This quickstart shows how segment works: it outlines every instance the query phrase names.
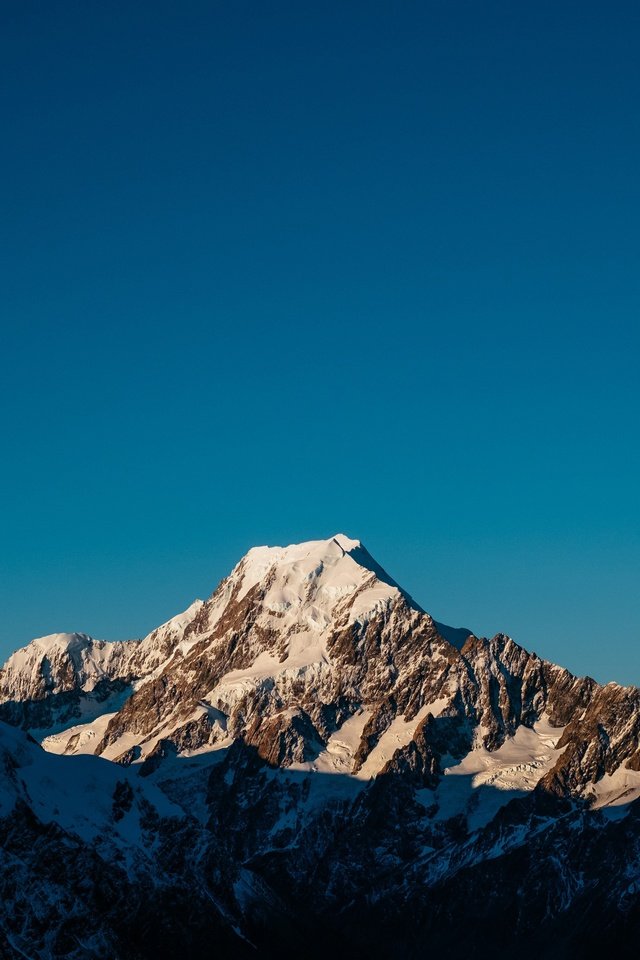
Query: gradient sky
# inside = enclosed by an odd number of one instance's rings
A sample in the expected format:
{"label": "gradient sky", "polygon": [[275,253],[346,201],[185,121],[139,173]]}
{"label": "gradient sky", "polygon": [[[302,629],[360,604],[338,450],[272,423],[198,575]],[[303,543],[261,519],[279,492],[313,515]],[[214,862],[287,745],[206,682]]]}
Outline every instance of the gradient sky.
{"label": "gradient sky", "polygon": [[639,442],[640,8],[637,3],[389,2],[29,2],[3,3],[0,36],[2,135],[1,289],[0,656],[46,632],[78,630],[113,639],[141,635],[210,591],[250,546],[325,537],[341,530],[358,539],[436,618],[486,634],[504,630],[529,649],[598,679],[640,683],[640,447]]}

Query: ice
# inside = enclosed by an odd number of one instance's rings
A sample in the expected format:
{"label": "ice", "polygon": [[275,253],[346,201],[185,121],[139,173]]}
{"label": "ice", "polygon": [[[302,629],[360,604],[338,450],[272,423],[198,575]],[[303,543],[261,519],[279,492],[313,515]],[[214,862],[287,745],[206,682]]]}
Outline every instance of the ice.
{"label": "ice", "polygon": [[444,698],[426,705],[421,708],[412,720],[407,721],[404,716],[396,717],[370,753],[358,773],[359,779],[369,779],[379,773],[393,756],[397,750],[408,745],[412,739],[419,725],[430,712],[434,717],[439,715],[449,701]]}
{"label": "ice", "polygon": [[514,798],[532,791],[544,774],[554,766],[562,752],[555,748],[564,728],[553,727],[545,715],[531,729],[523,725],[495,751],[488,751],[479,739],[474,747],[461,761],[446,768],[434,796],[439,808],[436,819],[443,820],[461,813],[466,813],[470,828],[477,829],[491,820],[499,808]]}
{"label": "ice", "polygon": [[612,774],[606,774],[592,786],[589,795],[594,798],[593,807],[597,809],[616,807],[628,804],[640,797],[640,771],[629,770],[621,764]]}

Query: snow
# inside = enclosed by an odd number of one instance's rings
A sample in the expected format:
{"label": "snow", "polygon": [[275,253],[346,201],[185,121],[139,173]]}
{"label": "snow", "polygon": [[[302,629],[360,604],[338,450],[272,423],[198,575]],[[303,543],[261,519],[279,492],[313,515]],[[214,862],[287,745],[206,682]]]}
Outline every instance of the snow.
{"label": "snow", "polygon": [[187,723],[201,719],[204,714],[208,714],[214,722],[213,726],[217,728],[218,739],[195,750],[186,750],[182,752],[181,756],[190,758],[216,752],[231,745],[232,739],[226,736],[226,717],[221,712],[204,701],[200,701],[188,716],[177,719],[170,717],[164,725],[155,729],[153,733],[145,737],[135,733],[127,732],[123,734],[115,741],[107,746],[99,755],[103,758],[109,760],[115,760],[123,753],[135,747],[140,747],[139,755],[132,762],[132,768],[143,762],[152,752],[161,739],[167,739]]}
{"label": "snow", "polygon": [[[100,701],[91,693],[81,696],[77,705],[78,716],[68,717],[61,721],[54,722],[45,728],[29,727],[29,732],[43,747],[51,752],[63,753],[68,743],[75,733],[80,734],[80,740],[84,742],[91,737],[91,730],[100,731],[98,739],[102,736],[103,728],[107,724],[101,720],[105,716],[109,719],[120,709],[131,694],[131,687],[114,693]],[[79,750],[81,752],[94,752],[91,750]],[[69,752],[78,752],[74,748]]]}
{"label": "snow", "polygon": [[449,701],[445,698],[423,706],[411,721],[407,721],[403,715],[395,718],[368,756],[357,775],[361,779],[369,779],[378,774],[392,758],[396,751],[408,745],[412,739],[419,725],[430,712],[434,717],[439,715]]}
{"label": "snow", "polygon": [[532,790],[544,774],[553,767],[561,753],[555,748],[564,728],[552,727],[546,715],[531,728],[520,725],[513,737],[507,739],[498,750],[488,752],[479,739],[471,751],[458,763],[446,768],[442,779],[430,801],[439,804],[436,820],[444,820],[461,813],[466,813],[470,829],[477,829],[490,821],[499,808],[517,796],[523,796]]}
{"label": "snow", "polygon": [[104,760],[116,760],[122,754],[140,744],[141,740],[140,734],[136,733],[124,733],[114,742],[108,745],[100,755]]}
{"label": "snow", "polygon": [[611,774],[606,774],[593,785],[589,793],[594,799],[593,805],[595,809],[616,807],[628,804],[640,797],[640,772],[630,770],[621,765]]}
{"label": "snow", "polygon": [[[18,797],[23,795],[42,823],[55,823],[89,842],[114,843],[122,849],[128,860],[133,854],[133,848],[142,844],[141,813],[137,799],[143,796],[163,817],[183,817],[183,811],[168,799],[157,787],[142,781],[131,771],[95,756],[59,757],[47,752],[28,740],[23,732],[0,722],[0,751],[8,753],[17,766],[15,783],[4,777],[0,790],[0,810],[4,815],[12,809]],[[113,819],[113,800],[117,782],[128,781],[132,787],[134,800],[130,810],[119,820]]]}
{"label": "snow", "polygon": [[328,774],[350,774],[353,769],[355,755],[361,740],[364,727],[371,714],[366,709],[361,709],[345,721],[339,729],[332,734],[325,748],[314,761],[292,765],[289,769]]}
{"label": "snow", "polygon": [[29,646],[18,652],[18,654],[26,652],[31,647],[35,648],[41,653],[45,655],[49,655],[54,652],[64,651],[75,652],[84,649],[93,643],[94,639],[88,635],[83,633],[55,633],[43,637],[35,638]]}
{"label": "snow", "polygon": [[[230,581],[239,585],[238,600],[242,599],[256,584],[271,581],[263,601],[263,612],[259,620],[260,626],[288,636],[288,646],[283,661],[265,651],[256,650],[256,658],[250,667],[229,672],[207,696],[209,702],[230,708],[246,691],[268,684],[281,688],[310,670],[318,677],[328,669],[327,637],[344,610],[345,625],[356,621],[364,623],[375,613],[385,609],[400,596],[399,588],[378,578],[380,570],[358,541],[338,534],[332,538],[281,547],[258,547],[251,549],[232,573]],[[227,602],[227,596],[221,596],[221,608]]]}
{"label": "snow", "polygon": [[98,676],[102,674],[99,664],[106,658],[105,641],[96,641],[88,635],[83,633],[55,633],[42,637],[36,638],[24,647],[18,650],[9,657],[4,666],[4,671],[8,673],[19,673],[32,674],[35,669],[39,670],[43,657],[51,658],[67,653],[76,665],[85,664],[87,660],[86,653],[95,647],[95,655],[91,659],[96,661],[96,666],[93,672]]}
{"label": "snow", "polygon": [[206,700],[227,713],[231,711],[235,703],[247,693],[255,689],[284,689],[290,684],[308,674],[317,679],[324,672],[329,670],[324,646],[318,643],[316,637],[304,632],[291,639],[290,654],[282,663],[265,651],[261,652],[251,666],[247,668],[229,671],[207,695]]}
{"label": "snow", "polygon": [[[142,641],[142,645],[150,645],[150,640],[156,633],[161,639],[170,636],[180,637],[189,623],[194,619],[204,604],[203,600],[197,599],[182,612],[164,623]],[[196,643],[198,638],[196,634],[191,640],[184,641],[180,639],[177,643],[169,659],[173,658],[178,652],[184,655]],[[155,676],[165,665],[164,661],[159,664],[158,670],[154,671]]]}
{"label": "snow", "polygon": [[[290,545],[286,547],[257,547],[250,550],[235,570],[234,574],[242,573],[242,585],[239,595],[240,600],[258,583],[263,581],[271,571],[275,572],[277,579],[265,598],[265,606],[277,613],[309,608],[309,594],[314,592],[315,620],[326,625],[333,619],[331,615],[337,602],[359,590],[374,573],[374,562],[369,569],[365,563],[366,552],[359,541],[338,534],[328,539]],[[381,596],[398,595],[398,588],[380,582]],[[357,559],[350,555],[357,550]]]}
{"label": "snow", "polygon": [[364,729],[371,714],[370,710],[362,708],[345,721],[340,728],[331,735],[324,750],[312,761],[295,764],[287,769],[314,773],[352,775],[352,779],[360,781],[370,781],[381,771],[397,750],[408,745],[420,723],[430,713],[437,717],[449,702],[445,697],[422,707],[411,721],[406,721],[403,716],[396,717],[382,736],[357,773],[353,774],[355,756],[361,741]]}
{"label": "snow", "polygon": [[46,736],[41,742],[41,746],[50,753],[61,755],[65,753],[71,739],[77,735],[78,739],[70,752],[74,754],[93,754],[97,745],[102,737],[110,720],[115,716],[116,712],[103,714],[92,721],[70,727],[59,733]]}
{"label": "snow", "polygon": [[369,622],[372,618],[388,609],[392,600],[398,598],[399,594],[398,590],[380,582],[375,586],[365,590],[357,596],[351,608],[349,618],[350,623],[356,622],[362,624]]}

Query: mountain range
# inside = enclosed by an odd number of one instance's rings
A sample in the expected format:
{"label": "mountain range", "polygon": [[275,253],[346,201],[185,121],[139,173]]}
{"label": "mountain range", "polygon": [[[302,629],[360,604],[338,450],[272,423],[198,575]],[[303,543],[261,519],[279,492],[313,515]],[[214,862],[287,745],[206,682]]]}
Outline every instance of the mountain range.
{"label": "mountain range", "polygon": [[488,639],[437,622],[390,577],[359,542],[340,534],[326,540],[250,550],[212,594],[137,641],[105,642],[80,633],[60,633],[34,640],[11,656],[0,672],[0,960],[156,960],[160,958],[361,958],[495,957],[498,951],[516,951],[522,957],[595,957],[612,948],[618,957],[635,956],[640,927],[640,695],[638,689],[574,676],[500,634]]}

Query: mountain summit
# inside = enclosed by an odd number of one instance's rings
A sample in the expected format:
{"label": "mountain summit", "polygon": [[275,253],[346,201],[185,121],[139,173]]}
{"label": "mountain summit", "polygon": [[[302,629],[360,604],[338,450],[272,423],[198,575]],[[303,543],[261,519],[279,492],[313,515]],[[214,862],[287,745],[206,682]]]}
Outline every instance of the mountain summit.
{"label": "mountain summit", "polygon": [[[158,957],[166,945],[202,956],[213,932],[226,943],[227,955],[294,956],[301,935],[313,956],[387,956],[423,957],[423,942],[456,956],[482,955],[468,921],[469,910],[487,935],[507,912],[512,918],[499,942],[532,957],[553,929],[576,949],[598,942],[598,921],[617,934],[636,923],[635,858],[640,865],[640,701],[637,688],[599,685],[529,653],[504,634],[487,639],[440,624],[409,597],[358,541],[339,534],[326,540],[250,550],[206,601],[198,601],[141,640],[107,644],[83,634],[59,634],[34,641],[7,661],[0,674],[0,718],[32,736],[0,726],[10,786],[2,821],[11,853],[26,864],[25,882],[43,881],[41,861],[28,853],[44,829],[55,858],[72,842],[93,871],[104,872],[123,902],[96,920],[95,903],[74,871],[59,879],[47,909],[47,925],[66,946],[54,955],[76,960],[86,956]],[[15,940],[14,955],[49,956],[50,943],[26,895],[0,918]],[[150,889],[159,903],[174,899],[163,915],[180,941],[159,934],[131,951],[124,904],[130,898],[146,924],[165,930],[149,900]],[[91,952],[85,953],[66,935],[64,901],[75,897],[91,934]],[[93,797],[90,819],[73,796]],[[197,924],[185,921],[194,906],[200,911]],[[506,893],[517,883],[517,903]]]}

